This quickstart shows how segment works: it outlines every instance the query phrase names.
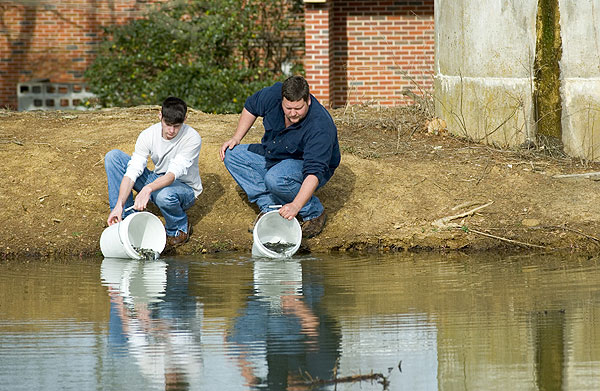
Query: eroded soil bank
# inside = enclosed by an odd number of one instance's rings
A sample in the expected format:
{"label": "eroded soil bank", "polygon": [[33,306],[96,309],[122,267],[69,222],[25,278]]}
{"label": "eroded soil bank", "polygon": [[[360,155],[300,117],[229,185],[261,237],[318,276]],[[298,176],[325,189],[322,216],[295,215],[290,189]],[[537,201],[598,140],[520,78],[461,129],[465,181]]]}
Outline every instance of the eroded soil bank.
{"label": "eroded soil bank", "polygon": [[[425,115],[416,108],[376,109],[350,107],[333,112],[339,129],[342,163],[331,181],[318,192],[329,216],[328,223],[322,234],[303,243],[303,248],[315,252],[366,250],[390,251],[411,250],[560,250],[596,252],[600,243],[599,184],[589,177],[580,176],[561,178],[555,176],[600,171],[600,166],[534,150],[505,151],[469,142],[456,137],[426,133]],[[99,241],[109,211],[102,155],[114,147],[132,153],[138,132],[157,121],[158,107],[139,107],[125,109],[109,109],[90,112],[0,112],[0,172],[3,182],[0,198],[0,253],[3,258],[30,256],[100,256]],[[177,249],[177,255],[233,250],[247,252],[251,249],[252,237],[247,228],[257,212],[245,199],[218,158],[218,148],[234,131],[238,115],[213,115],[191,110],[188,123],[199,131],[203,139],[200,167],[205,190],[189,213],[195,233],[187,244]],[[257,142],[262,134],[260,123],[243,142]]]}

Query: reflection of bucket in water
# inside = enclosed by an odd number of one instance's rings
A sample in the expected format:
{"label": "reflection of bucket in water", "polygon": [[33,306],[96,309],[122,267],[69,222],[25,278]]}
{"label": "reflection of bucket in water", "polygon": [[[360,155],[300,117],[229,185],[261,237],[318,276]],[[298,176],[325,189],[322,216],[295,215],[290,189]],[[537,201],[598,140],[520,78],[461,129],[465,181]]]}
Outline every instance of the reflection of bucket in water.
{"label": "reflection of bucket in water", "polygon": [[[274,258],[290,257],[296,253],[300,247],[302,236],[302,231],[299,223],[296,219],[288,220],[280,216],[278,211],[270,211],[262,216],[256,223],[253,230],[253,240],[252,255]],[[275,247],[282,248],[278,252]]]}
{"label": "reflection of bucket in water", "polygon": [[117,258],[125,258],[142,259],[143,255],[136,249],[154,250],[158,255],[162,252],[166,244],[166,232],[162,223],[159,218],[149,212],[137,212],[131,214],[119,223],[111,225],[104,230],[100,239],[100,245],[102,253],[104,257]]}
{"label": "reflection of bucket in water", "polygon": [[102,285],[109,287],[112,292],[119,292],[125,304],[129,306],[134,306],[137,304],[162,302],[166,294],[167,272],[167,265],[165,261],[159,259],[153,262],[147,262],[144,260],[134,259],[104,258],[100,267]]}

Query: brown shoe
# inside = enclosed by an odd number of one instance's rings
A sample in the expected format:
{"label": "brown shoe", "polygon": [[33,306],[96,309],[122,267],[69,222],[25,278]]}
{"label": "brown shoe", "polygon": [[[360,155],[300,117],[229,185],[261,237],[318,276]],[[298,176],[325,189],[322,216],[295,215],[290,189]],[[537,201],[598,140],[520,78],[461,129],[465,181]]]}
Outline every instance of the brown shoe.
{"label": "brown shoe", "polygon": [[306,220],[301,223],[302,235],[305,238],[311,238],[320,234],[324,227],[327,219],[327,215],[324,211],[321,215],[314,219]]}
{"label": "brown shoe", "polygon": [[262,216],[266,214],[266,212],[260,212],[256,217],[254,221],[250,224],[248,228],[248,232],[253,233],[254,226],[255,226],[258,221]]}
{"label": "brown shoe", "polygon": [[188,223],[188,232],[186,233],[180,230],[178,230],[177,234],[174,236],[167,236],[167,247],[175,247],[183,244],[187,242],[192,234],[192,227],[190,223]]}

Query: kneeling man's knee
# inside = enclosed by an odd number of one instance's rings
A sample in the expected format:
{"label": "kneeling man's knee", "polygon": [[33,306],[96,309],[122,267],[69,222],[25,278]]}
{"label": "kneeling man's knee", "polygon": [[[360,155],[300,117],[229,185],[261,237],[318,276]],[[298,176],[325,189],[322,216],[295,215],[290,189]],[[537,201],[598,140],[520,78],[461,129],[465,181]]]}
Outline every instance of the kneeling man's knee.
{"label": "kneeling man's knee", "polygon": [[230,166],[235,165],[236,161],[238,161],[238,155],[236,148],[232,149],[226,149],[224,158],[223,162],[226,167],[227,168],[232,167]]}
{"label": "kneeling man's knee", "polygon": [[173,193],[164,189],[161,190],[163,191],[159,191],[156,196],[155,201],[156,204],[159,208],[172,206],[179,203],[178,197]]}
{"label": "kneeling man's knee", "polygon": [[124,153],[120,150],[118,149],[113,149],[105,154],[104,159],[105,163],[109,163],[114,161],[118,159],[120,155],[120,154]]}
{"label": "kneeling man's knee", "polygon": [[288,190],[288,189],[291,184],[287,177],[275,174],[271,171],[268,171],[264,178],[265,185],[268,191],[274,193],[278,193],[282,191]]}

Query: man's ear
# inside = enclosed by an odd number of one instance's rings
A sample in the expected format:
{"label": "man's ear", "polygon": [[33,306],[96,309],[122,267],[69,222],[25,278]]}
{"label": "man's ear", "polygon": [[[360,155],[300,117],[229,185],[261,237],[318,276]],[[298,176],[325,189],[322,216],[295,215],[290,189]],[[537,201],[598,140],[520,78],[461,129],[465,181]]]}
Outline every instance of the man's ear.
{"label": "man's ear", "polygon": [[158,117],[159,115],[159,121],[163,122],[162,121],[162,111],[159,111]]}
{"label": "man's ear", "polygon": [[308,100],[308,104],[310,107],[311,103],[311,99],[309,95]]}

